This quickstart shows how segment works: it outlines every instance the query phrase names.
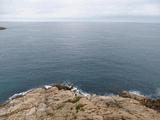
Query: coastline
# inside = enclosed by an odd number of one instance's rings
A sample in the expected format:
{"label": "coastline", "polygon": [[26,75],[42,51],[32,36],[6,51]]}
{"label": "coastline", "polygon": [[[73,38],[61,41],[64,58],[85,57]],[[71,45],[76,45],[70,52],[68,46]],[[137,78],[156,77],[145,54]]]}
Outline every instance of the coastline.
{"label": "coastline", "polygon": [[[22,97],[29,93],[30,92],[31,92],[39,88],[49,89],[50,88],[55,87],[53,86],[57,84],[47,84],[49,85],[44,85],[37,87],[29,89],[28,90],[17,93],[14,94],[10,96],[4,101],[0,103],[0,106],[2,106],[2,105],[7,103],[14,99],[19,98],[17,97]],[[73,89],[70,90],[76,94],[82,94],[83,96],[94,95],[99,95],[99,94],[92,93],[88,93],[80,89],[75,86],[74,85]],[[139,91],[134,90],[130,90],[128,91],[124,91],[122,92],[126,92],[128,93],[137,95],[144,96],[148,98],[155,99],[153,98],[148,95],[141,94],[141,92]],[[119,94],[123,91],[119,92],[115,94],[111,93],[107,93],[103,95],[100,95],[101,96],[111,97],[114,96],[119,96]],[[66,83],[64,85],[63,83],[59,85],[61,85],[68,86],[66,87],[71,87],[70,85]]]}
{"label": "coastline", "polygon": [[1,27],[0,25],[0,30],[5,30],[6,28],[5,27]]}
{"label": "coastline", "polygon": [[[19,98],[17,97],[22,97],[29,93],[30,92],[31,92],[39,88],[41,88],[48,89],[54,87],[55,84],[50,84],[48,85],[44,85],[40,87],[30,89],[19,93],[16,93],[11,96],[6,100],[4,102],[0,103],[0,106],[2,106],[2,105],[7,103],[14,99]],[[81,95],[86,96],[90,95],[90,94],[81,90],[74,86],[73,89],[70,90],[76,94],[83,94]],[[70,87],[72,86],[70,86],[65,84],[65,86]],[[111,96],[109,95],[111,94],[107,95],[107,96]],[[95,93],[94,95],[96,95]]]}
{"label": "coastline", "polygon": [[158,120],[160,116],[160,99],[154,99],[148,98],[144,96],[126,92],[122,92],[119,96],[102,96],[90,94],[86,95],[74,87],[56,84],[52,86],[47,85],[41,88],[34,89],[18,94],[13,97],[9,101],[4,104],[0,106],[0,119],[4,120],[7,119],[22,119],[25,117],[26,120],[33,119],[37,120],[40,119],[45,119],[49,120],[54,118],[56,120],[61,120],[65,119],[70,120],[75,119],[79,120],[83,119],[85,120],[89,119],[98,120],[110,120],[114,119],[118,120],[123,118],[125,120],[129,119],[133,120],[137,119],[144,120],[148,120],[153,119]]}

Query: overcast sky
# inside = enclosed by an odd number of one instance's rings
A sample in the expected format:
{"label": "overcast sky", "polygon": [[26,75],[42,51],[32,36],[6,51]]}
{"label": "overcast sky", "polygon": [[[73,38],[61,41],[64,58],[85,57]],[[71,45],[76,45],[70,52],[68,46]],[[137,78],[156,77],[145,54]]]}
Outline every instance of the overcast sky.
{"label": "overcast sky", "polygon": [[95,20],[101,20],[108,21],[106,20],[117,21],[141,21],[141,22],[145,21],[150,22],[160,22],[160,0],[0,0],[0,20],[4,21],[7,20],[12,21],[12,20],[16,21],[35,20],[42,21],[63,20]]}

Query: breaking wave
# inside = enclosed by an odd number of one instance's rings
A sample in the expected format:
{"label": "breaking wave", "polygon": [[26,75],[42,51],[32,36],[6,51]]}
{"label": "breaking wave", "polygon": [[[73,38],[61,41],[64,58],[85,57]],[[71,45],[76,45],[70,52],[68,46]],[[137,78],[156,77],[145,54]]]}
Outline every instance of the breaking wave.
{"label": "breaking wave", "polygon": [[18,93],[17,93],[10,97],[9,96],[9,101],[14,99],[20,96],[23,96],[30,92],[34,90],[35,89],[31,89],[24,92]]}

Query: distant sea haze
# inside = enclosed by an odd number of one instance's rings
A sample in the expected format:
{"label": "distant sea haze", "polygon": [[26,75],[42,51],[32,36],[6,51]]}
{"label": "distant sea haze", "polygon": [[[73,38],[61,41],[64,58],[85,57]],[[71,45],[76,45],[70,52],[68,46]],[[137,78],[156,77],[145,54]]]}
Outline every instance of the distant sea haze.
{"label": "distant sea haze", "polygon": [[66,81],[70,84],[72,84],[87,93],[93,93],[103,95],[115,94],[120,91],[131,91],[151,97],[160,97],[160,24],[144,23],[124,23],[90,22],[42,22],[44,23],[24,22],[20,23],[16,22],[1,22],[0,25],[6,27],[7,29],[0,32],[0,103],[2,103],[14,94],[22,92],[45,85],[56,83],[63,83]]}

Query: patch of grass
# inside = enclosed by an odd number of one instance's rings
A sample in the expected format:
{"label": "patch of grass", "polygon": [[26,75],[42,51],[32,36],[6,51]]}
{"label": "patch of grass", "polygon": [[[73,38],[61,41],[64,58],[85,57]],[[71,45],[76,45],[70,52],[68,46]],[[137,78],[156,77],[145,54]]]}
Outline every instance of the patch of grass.
{"label": "patch of grass", "polygon": [[77,106],[76,104],[76,109],[77,111],[81,109],[79,108],[81,108],[85,105],[79,104]]}
{"label": "patch of grass", "polygon": [[81,98],[82,97],[77,97],[73,99],[68,99],[68,100],[63,103],[65,103],[69,102],[70,103],[74,103],[78,102]]}
{"label": "patch of grass", "polygon": [[57,109],[62,109],[65,105],[63,102],[62,104],[58,104],[57,107]]}

